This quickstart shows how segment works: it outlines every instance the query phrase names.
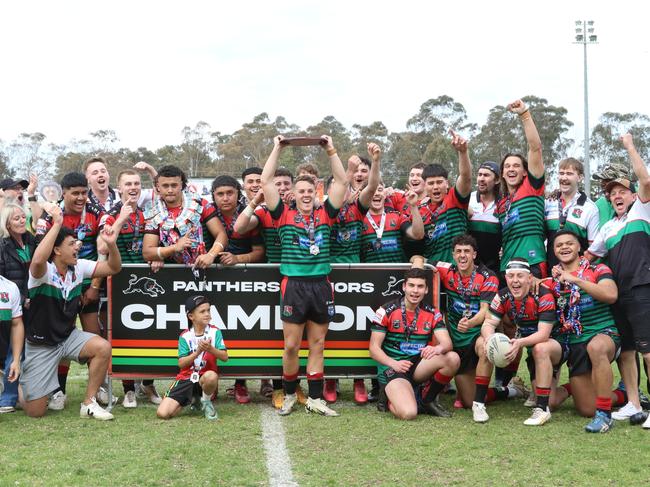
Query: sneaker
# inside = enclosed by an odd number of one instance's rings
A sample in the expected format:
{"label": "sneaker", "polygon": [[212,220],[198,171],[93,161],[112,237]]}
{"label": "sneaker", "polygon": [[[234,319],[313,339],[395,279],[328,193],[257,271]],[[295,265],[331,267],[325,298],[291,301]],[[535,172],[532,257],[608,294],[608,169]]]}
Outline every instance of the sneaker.
{"label": "sneaker", "polygon": [[628,402],[625,406],[621,407],[617,412],[612,413],[612,419],[619,420],[626,420],[632,416],[642,411],[641,409],[637,409],[632,403]]}
{"label": "sneaker", "polygon": [[95,398],[92,398],[90,404],[86,405],[82,403],[80,410],[80,417],[84,419],[113,420],[114,416],[111,413],[102,408],[97,402]]}
{"label": "sneaker", "polygon": [[122,405],[125,408],[135,408],[137,407],[137,403],[135,391],[127,391],[125,395],[123,400]]}
{"label": "sneaker", "polygon": [[1,406],[0,409],[0,414],[11,413],[16,411],[16,408],[13,406]]}
{"label": "sneaker", "polygon": [[649,414],[643,411],[632,415],[629,419],[630,425],[634,425],[632,426],[638,425],[644,423],[647,419],[649,415]]}
{"label": "sneaker", "polygon": [[614,420],[601,411],[596,411],[595,416],[589,424],[585,426],[585,431],[591,433],[605,433],[609,431],[614,425]]}
{"label": "sneaker", "polygon": [[532,411],[532,415],[528,419],[524,421],[524,425],[533,426],[540,426],[548,422],[551,418],[551,413],[548,408],[545,410],[539,407],[535,407]]}
{"label": "sneaker", "polygon": [[461,409],[464,407],[462,402],[461,399],[455,399],[454,404],[453,402],[453,407],[456,409]]}
{"label": "sneaker", "polygon": [[235,391],[234,386],[226,389],[226,393],[228,397],[234,397],[235,393]]}
{"label": "sneaker", "polygon": [[218,419],[218,415],[211,400],[201,398],[201,409],[203,410],[205,418],[209,420],[213,420]]}
{"label": "sneaker", "polygon": [[430,415],[438,417],[442,417],[447,418],[452,416],[451,412],[450,412],[439,403],[437,399],[430,402],[422,402],[421,405],[424,413]]}
{"label": "sneaker", "polygon": [[525,400],[523,405],[526,407],[535,407],[537,403],[536,398],[535,391],[531,390],[528,395],[527,399]]}
{"label": "sneaker", "polygon": [[305,405],[305,409],[307,413],[316,413],[325,416],[332,417],[336,417],[340,414],[328,407],[327,403],[322,399],[314,399],[310,397],[307,401],[307,404]]}
{"label": "sneaker", "polygon": [[368,392],[367,399],[369,403],[373,403],[378,401],[379,395],[379,388],[377,387],[372,387],[370,391]]}
{"label": "sneaker", "polygon": [[271,400],[272,398],[272,404],[275,409],[281,409],[283,404],[284,397],[284,393],[282,389],[277,389],[279,390],[273,390]]}
{"label": "sneaker", "polygon": [[650,397],[649,399],[643,392],[639,391],[639,393],[640,405],[642,409],[650,409]]}
{"label": "sneaker", "polygon": [[251,399],[248,390],[247,386],[243,384],[235,384],[234,393],[235,401],[240,404],[245,404],[250,403]]}
{"label": "sneaker", "polygon": [[48,409],[57,411],[65,409],[66,396],[63,392],[59,390],[54,394],[50,398],[48,404]]}
{"label": "sneaker", "polygon": [[306,405],[307,401],[308,400],[299,384],[296,389],[296,394],[298,403],[301,405]]}
{"label": "sneaker", "polygon": [[159,395],[155,387],[152,383],[151,385],[141,385],[140,390],[144,396],[146,396],[151,403],[158,405],[162,402],[162,398]]}
{"label": "sneaker", "polygon": [[479,423],[484,423],[489,420],[489,416],[486,410],[485,404],[474,401],[472,405],[473,421]]}
{"label": "sneaker", "polygon": [[380,412],[387,412],[389,411],[388,400],[384,387],[380,387],[380,388],[376,405],[377,410]]}
{"label": "sneaker", "polygon": [[523,381],[520,377],[516,376],[510,380],[507,387],[515,390],[517,394],[515,397],[520,398],[526,397],[530,395],[531,391],[526,387]]}
{"label": "sneaker", "polygon": [[[100,386],[96,396],[98,402],[105,405],[108,405],[109,401],[108,396],[108,390],[104,386]],[[118,400],[118,397],[111,395],[111,399],[112,405],[116,404]]]}
{"label": "sneaker", "polygon": [[283,401],[282,407],[279,409],[278,414],[282,416],[289,415],[292,411],[293,407],[297,401],[297,394],[288,394],[284,396]]}
{"label": "sneaker", "polygon": [[337,394],[336,381],[335,379],[326,379],[324,383],[323,392],[323,397],[328,403],[332,403],[336,402],[337,398]]}
{"label": "sneaker", "polygon": [[363,379],[354,379],[354,402],[359,405],[365,405],[368,401],[368,396],[366,388]]}
{"label": "sneaker", "polygon": [[646,429],[650,429],[650,415],[648,415],[648,417],[644,423],[643,422],[642,428]]}
{"label": "sneaker", "polygon": [[271,398],[274,391],[271,382],[267,379],[262,379],[260,385],[260,395],[266,398]]}

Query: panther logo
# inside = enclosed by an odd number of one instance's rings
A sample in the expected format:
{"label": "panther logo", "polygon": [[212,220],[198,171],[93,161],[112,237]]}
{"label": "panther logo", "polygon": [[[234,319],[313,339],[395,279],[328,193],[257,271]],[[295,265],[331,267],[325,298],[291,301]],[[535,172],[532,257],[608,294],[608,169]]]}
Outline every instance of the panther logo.
{"label": "panther logo", "polygon": [[161,294],[165,294],[164,288],[154,279],[147,277],[142,277],[138,278],[135,274],[131,274],[131,277],[128,288],[123,291],[124,294],[141,293],[154,298]]}
{"label": "panther logo", "polygon": [[382,296],[402,295],[401,286],[404,280],[403,278],[398,280],[395,276],[391,276],[386,289],[382,292]]}

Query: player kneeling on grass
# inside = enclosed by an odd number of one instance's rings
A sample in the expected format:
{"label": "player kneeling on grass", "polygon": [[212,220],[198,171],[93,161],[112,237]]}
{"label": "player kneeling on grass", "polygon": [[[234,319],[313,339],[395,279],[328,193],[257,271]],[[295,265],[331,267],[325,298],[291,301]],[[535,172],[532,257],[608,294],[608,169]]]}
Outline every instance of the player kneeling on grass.
{"label": "player kneeling on grass", "polygon": [[48,395],[58,389],[57,366],[61,360],[72,359],[82,363],[88,363],[88,382],[84,399],[80,409],[80,417],[107,420],[113,419],[113,415],[99,406],[95,400],[95,396],[106,374],[111,353],[110,343],[97,335],[77,329],[75,325],[81,306],[81,292],[83,280],[116,274],[121,268],[120,254],[116,245],[117,233],[107,228],[99,235],[108,248],[108,260],[99,262],[76,258],[82,245],[73,231],[63,226],[63,211],[53,203],[44,208],[52,219],[52,225],[36,248],[29,269],[28,291],[30,300],[30,310],[26,322],[25,361],[20,379],[23,401],[23,409],[28,416],[41,417],[46,413],[48,405]]}
{"label": "player kneeling on grass", "polygon": [[194,296],[187,299],[185,305],[188,321],[188,329],[180,335],[178,348],[179,358],[178,363],[180,370],[157,410],[158,417],[162,419],[169,419],[178,414],[183,407],[191,404],[195,396],[201,396],[200,403],[206,419],[213,420],[219,418],[212,402],[212,396],[218,386],[217,360],[228,361],[228,355],[222,335],[216,326],[210,324],[211,316],[209,300],[204,296]]}
{"label": "player kneeling on grass", "polygon": [[[491,303],[487,317],[481,328],[481,335],[478,339],[476,349],[479,354],[479,361],[476,371],[476,392],[472,407],[474,422],[486,423],[489,419],[485,406],[486,394],[494,365],[487,358],[487,343],[506,314],[517,329],[515,338],[511,339],[511,348],[505,357],[508,363],[515,359],[523,347],[528,347],[528,363],[531,377],[535,377],[537,402],[531,417],[523,423],[527,425],[541,425],[550,419],[550,411],[548,406],[554,366],[558,366],[562,359],[562,349],[555,340],[549,340],[556,321],[554,300],[550,290],[541,286],[539,296],[532,294],[532,276],[528,262],[521,258],[514,258],[509,261],[506,267],[506,277],[507,287],[499,291]],[[530,360],[531,355],[534,361]]]}
{"label": "player kneeling on grass", "polygon": [[[428,291],[425,270],[413,268],[405,273],[403,287],[404,297],[398,301],[391,302],[378,309],[372,328],[370,343],[370,353],[372,358],[378,362],[378,377],[389,402],[390,411],[398,418],[410,420],[417,416],[418,408],[413,387],[432,378],[430,386],[424,393],[422,407],[427,414],[438,416],[451,416],[438,402],[437,397],[439,393],[451,380],[458,369],[460,362],[458,355],[452,351],[452,342],[439,311],[430,306],[421,303]],[[439,343],[434,346],[430,345],[433,335]]]}
{"label": "player kneeling on grass", "polygon": [[562,333],[567,339],[569,346],[568,364],[569,368],[570,387],[576,409],[584,416],[593,416],[593,420],[585,428],[587,432],[606,432],[612,427],[614,422],[611,416],[613,373],[611,364],[620,354],[620,337],[609,305],[617,301],[618,291],[611,269],[604,264],[590,265],[589,261],[579,255],[580,243],[576,234],[567,230],[561,230],[556,235],[553,242],[554,253],[559,262],[552,270],[552,277],[543,281],[544,285],[550,288],[557,301],[557,311]]}

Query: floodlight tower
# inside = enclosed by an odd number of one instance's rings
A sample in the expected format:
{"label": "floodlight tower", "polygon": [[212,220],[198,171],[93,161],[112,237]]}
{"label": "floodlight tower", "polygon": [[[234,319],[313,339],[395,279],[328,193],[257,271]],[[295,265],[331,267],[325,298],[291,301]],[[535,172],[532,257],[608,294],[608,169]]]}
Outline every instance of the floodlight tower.
{"label": "floodlight tower", "polygon": [[575,22],[575,44],[583,44],[584,74],[584,158],[585,180],[585,193],[590,196],[591,177],[590,162],[590,138],[588,112],[588,80],[587,57],[587,45],[597,43],[597,36],[594,29],[594,21],[590,20],[579,20]]}

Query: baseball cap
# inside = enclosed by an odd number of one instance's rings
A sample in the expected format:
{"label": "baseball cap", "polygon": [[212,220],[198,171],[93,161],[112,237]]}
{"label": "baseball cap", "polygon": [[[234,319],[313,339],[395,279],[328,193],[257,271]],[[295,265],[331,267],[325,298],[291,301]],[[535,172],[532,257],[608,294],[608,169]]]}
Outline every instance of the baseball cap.
{"label": "baseball cap", "polygon": [[29,182],[26,180],[15,180],[11,178],[7,178],[0,181],[0,189],[4,190],[12,188],[18,185],[19,185],[24,189],[28,188]]}
{"label": "baseball cap", "polygon": [[496,162],[492,161],[484,161],[479,167],[479,169],[483,168],[492,171],[495,175],[499,176],[500,171],[499,170],[499,166]]}
{"label": "baseball cap", "polygon": [[617,178],[607,183],[605,187],[605,191],[609,193],[612,189],[614,186],[619,185],[623,186],[628,189],[629,189],[633,192],[635,192],[634,188],[630,180],[625,178]]}
{"label": "baseball cap", "polygon": [[603,166],[601,170],[593,173],[592,178],[595,180],[605,180],[626,179],[629,181],[631,180],[629,167],[627,165],[619,163],[611,163]]}
{"label": "baseball cap", "polygon": [[209,305],[209,301],[207,297],[202,295],[193,296],[188,298],[185,302],[185,310],[186,314],[188,314],[195,310],[199,306],[203,304],[208,303]]}

